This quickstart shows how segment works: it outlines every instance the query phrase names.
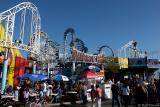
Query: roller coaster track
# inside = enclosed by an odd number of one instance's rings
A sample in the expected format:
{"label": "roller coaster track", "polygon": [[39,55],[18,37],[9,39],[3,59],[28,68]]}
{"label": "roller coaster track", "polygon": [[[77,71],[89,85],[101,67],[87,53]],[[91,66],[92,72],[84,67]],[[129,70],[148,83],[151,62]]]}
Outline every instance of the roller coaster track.
{"label": "roller coaster track", "polygon": [[[23,2],[1,13],[0,14],[0,19],[1,21],[5,21],[5,36],[4,40],[0,40],[0,45],[1,47],[12,48],[23,50],[36,54],[40,53],[39,52],[40,40],[40,33],[41,25],[40,21],[41,21],[39,13],[37,7],[33,4],[29,2]],[[29,44],[24,44],[23,42],[25,38],[23,37],[25,36],[24,33],[25,29],[23,28],[25,27],[26,13],[27,10],[30,10],[32,14],[31,25],[31,32],[29,33],[33,36],[34,33],[34,40],[33,37],[31,37],[30,38]],[[14,26],[16,14],[18,13],[21,12],[21,22],[20,39],[19,41],[21,42],[17,43],[17,42],[13,40]]]}
{"label": "roller coaster track", "polygon": [[132,40],[130,41],[119,49],[118,52],[118,57],[133,58],[141,58],[146,56],[144,51],[144,54],[139,48],[138,50],[137,43],[135,40]]}

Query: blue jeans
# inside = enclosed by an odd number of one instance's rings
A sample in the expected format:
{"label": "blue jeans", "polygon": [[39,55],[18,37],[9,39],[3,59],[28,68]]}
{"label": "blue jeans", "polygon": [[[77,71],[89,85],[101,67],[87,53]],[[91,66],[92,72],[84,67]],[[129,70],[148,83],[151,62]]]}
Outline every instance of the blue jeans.
{"label": "blue jeans", "polygon": [[118,107],[120,107],[121,106],[120,101],[118,96],[112,96],[112,107],[114,107],[114,101],[116,101],[118,105]]}
{"label": "blue jeans", "polygon": [[96,98],[96,107],[101,107],[101,98]]}

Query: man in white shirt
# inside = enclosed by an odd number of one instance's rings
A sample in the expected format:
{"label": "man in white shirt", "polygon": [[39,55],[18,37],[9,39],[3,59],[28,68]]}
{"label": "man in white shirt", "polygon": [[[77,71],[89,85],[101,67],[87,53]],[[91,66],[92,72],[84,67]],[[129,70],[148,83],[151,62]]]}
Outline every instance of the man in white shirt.
{"label": "man in white shirt", "polygon": [[43,94],[45,97],[47,90],[47,85],[45,81],[43,84],[43,93],[45,94]]}

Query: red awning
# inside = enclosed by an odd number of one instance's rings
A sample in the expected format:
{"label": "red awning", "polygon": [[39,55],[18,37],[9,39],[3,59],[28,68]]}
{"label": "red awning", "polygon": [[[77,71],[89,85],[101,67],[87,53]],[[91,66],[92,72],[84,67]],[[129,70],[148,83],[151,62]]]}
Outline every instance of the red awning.
{"label": "red awning", "polygon": [[85,78],[90,79],[96,78],[97,76],[96,72],[92,71],[83,71],[81,74],[81,78]]}

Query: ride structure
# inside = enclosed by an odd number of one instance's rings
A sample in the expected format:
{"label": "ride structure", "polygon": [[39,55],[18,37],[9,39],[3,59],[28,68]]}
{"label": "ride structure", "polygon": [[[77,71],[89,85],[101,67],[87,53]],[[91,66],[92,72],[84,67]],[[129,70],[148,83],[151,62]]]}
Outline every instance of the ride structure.
{"label": "ride structure", "polygon": [[40,51],[37,55],[33,54],[29,55],[31,58],[35,58],[33,59],[38,63],[36,63],[39,68],[40,68],[39,71],[42,71],[38,73],[45,73],[43,72],[47,67],[47,71],[49,74],[49,69],[52,68],[54,68],[58,62],[59,54],[59,44],[54,41],[50,40],[49,39],[47,33],[41,31],[40,36]]}
{"label": "ride structure", "polygon": [[119,49],[118,52],[118,57],[131,58],[141,58],[146,56],[144,51],[143,53],[137,46],[137,42],[134,40],[132,40],[130,41]]}
{"label": "ride structure", "polygon": [[[0,30],[4,32],[1,35],[0,46],[4,51],[4,63],[2,77],[2,92],[3,94],[6,85],[6,81],[7,73],[10,74],[8,79],[8,83],[9,85],[13,85],[13,77],[14,73],[13,70],[8,72],[8,55],[10,51],[12,54],[16,54],[15,53],[16,50],[20,57],[20,51],[17,50],[22,50],[33,53],[34,54],[38,54],[40,49],[40,38],[41,20],[37,7],[33,4],[29,2],[24,2],[12,7],[12,8],[1,13],[0,14],[1,25],[4,26],[5,26],[3,30]],[[25,37],[26,37],[25,32],[26,16],[27,11],[28,9],[31,13],[31,18],[30,35],[28,42]],[[20,33],[18,37],[18,39],[16,39],[16,35],[14,35],[15,23],[16,14],[21,13],[20,29]],[[13,62],[13,58],[18,55],[13,55],[12,56],[12,60]],[[33,34],[35,34],[37,35],[34,35],[34,39],[32,39]],[[14,68],[14,63],[13,66]]]}
{"label": "ride structure", "polygon": [[[63,56],[65,62],[67,60],[65,59],[69,56],[67,56],[69,53],[70,49],[76,45],[74,44],[75,42],[76,37],[75,32],[76,31],[72,28],[67,28],[64,33],[64,54],[63,52],[64,58]],[[68,47],[67,43],[68,39],[68,36],[71,36],[71,40],[69,46],[70,47],[71,47],[69,50]]]}

